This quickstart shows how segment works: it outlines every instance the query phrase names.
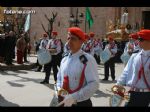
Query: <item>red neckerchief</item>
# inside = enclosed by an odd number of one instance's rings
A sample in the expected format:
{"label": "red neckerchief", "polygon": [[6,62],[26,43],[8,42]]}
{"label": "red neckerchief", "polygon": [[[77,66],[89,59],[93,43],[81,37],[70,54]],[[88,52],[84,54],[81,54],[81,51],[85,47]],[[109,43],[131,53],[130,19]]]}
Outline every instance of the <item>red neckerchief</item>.
{"label": "red neckerchief", "polygon": [[134,43],[136,47],[137,46],[139,45],[139,41],[135,41]]}

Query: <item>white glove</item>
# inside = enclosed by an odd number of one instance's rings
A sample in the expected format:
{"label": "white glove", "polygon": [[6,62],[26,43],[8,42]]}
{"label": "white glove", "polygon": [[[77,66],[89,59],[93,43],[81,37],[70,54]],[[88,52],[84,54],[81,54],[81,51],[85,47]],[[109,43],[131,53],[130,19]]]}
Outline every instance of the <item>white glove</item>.
{"label": "white glove", "polygon": [[57,105],[61,105],[64,104],[64,107],[71,107],[74,103],[75,105],[76,101],[71,95],[69,95],[65,96],[65,99]]}

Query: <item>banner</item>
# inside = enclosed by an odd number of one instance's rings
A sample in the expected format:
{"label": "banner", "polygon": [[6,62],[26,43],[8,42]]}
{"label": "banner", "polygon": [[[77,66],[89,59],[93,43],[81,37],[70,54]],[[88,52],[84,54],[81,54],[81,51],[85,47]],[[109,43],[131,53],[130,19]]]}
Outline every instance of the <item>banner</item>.
{"label": "banner", "polygon": [[30,21],[31,17],[31,14],[28,14],[26,19],[24,27],[24,31],[26,32],[30,29],[30,25],[31,19]]}
{"label": "banner", "polygon": [[86,9],[86,21],[88,21],[89,25],[89,30],[91,28],[94,22],[90,11],[88,7]]}

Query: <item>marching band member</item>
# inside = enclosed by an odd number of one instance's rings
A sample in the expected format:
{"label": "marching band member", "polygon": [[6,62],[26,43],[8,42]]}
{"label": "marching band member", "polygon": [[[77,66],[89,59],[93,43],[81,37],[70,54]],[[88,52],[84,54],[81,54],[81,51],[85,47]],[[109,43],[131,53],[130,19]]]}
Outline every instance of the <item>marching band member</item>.
{"label": "marching band member", "polygon": [[134,44],[134,48],[133,53],[137,53],[141,51],[142,50],[139,45],[139,41],[138,40],[137,41],[138,37],[137,33],[132,33],[134,34],[129,35],[133,40]]}
{"label": "marching band member", "polygon": [[48,43],[49,39],[47,34],[45,32],[43,35],[43,38],[40,43],[39,48],[40,49],[46,49],[46,47]]}
{"label": "marching band member", "polygon": [[48,84],[49,83],[49,79],[51,72],[51,68],[53,68],[54,80],[56,84],[57,78],[57,74],[58,70],[57,66],[59,62],[58,63],[59,59],[58,55],[61,51],[61,44],[60,39],[56,39],[56,37],[58,33],[53,31],[52,34],[52,39],[50,39],[46,48],[49,50],[52,56],[52,58],[51,62],[45,65],[45,73],[46,71],[45,75],[45,79],[40,83],[43,84]]}
{"label": "marching band member", "polygon": [[104,80],[108,80],[109,76],[109,67],[111,72],[111,77],[114,82],[115,78],[115,55],[117,52],[117,46],[114,41],[113,37],[109,36],[108,39],[109,43],[104,47],[107,48],[108,48],[111,53],[111,57],[104,65],[104,70],[105,76],[103,80],[106,81]]}
{"label": "marching band member", "polygon": [[[137,33],[133,33],[129,35],[130,39],[129,37],[129,42],[127,42],[124,49],[124,54],[123,52],[122,57],[123,55],[125,60],[124,61],[122,60],[125,65],[125,67],[127,63],[130,58],[130,57],[133,53],[137,53],[142,49],[139,47],[139,43],[137,39],[138,39],[138,37]],[[123,60],[123,57],[122,58]]]}
{"label": "marching band member", "polygon": [[132,38],[132,37],[128,40],[130,41],[126,43],[124,50],[124,52],[128,52],[129,55],[133,55],[132,54],[134,50],[134,42]]}
{"label": "marching band member", "polygon": [[[40,49],[46,49],[46,47],[48,43],[49,39],[47,34],[45,33],[43,33],[42,39],[38,42],[40,42],[39,45],[38,51]],[[37,64],[38,66],[36,71],[39,72],[37,71],[41,71],[42,67],[42,64],[41,66],[39,63],[37,59]],[[44,67],[44,70],[42,71],[45,71],[45,64],[43,67]]]}
{"label": "marching band member", "polygon": [[125,105],[128,106],[148,106],[150,103],[150,30],[142,30],[136,33],[139,35],[138,40],[139,40],[139,44],[142,49],[141,51],[135,54],[132,54],[132,55],[129,60],[124,70],[119,79],[118,79],[116,84],[119,86],[128,86],[131,88],[129,92],[129,102]]}
{"label": "marching band member", "polygon": [[91,47],[89,41],[88,43],[89,38],[88,34],[85,33],[85,40],[82,45],[81,48],[83,51],[90,54]]}
{"label": "marching band member", "polygon": [[95,42],[94,38],[95,34],[92,32],[90,32],[89,37],[89,42],[88,40],[90,51],[90,53],[93,57],[94,55],[94,40]]}
{"label": "marching band member", "polygon": [[102,51],[102,44],[100,40],[101,39],[95,39],[94,44],[94,56],[96,60],[97,64],[100,64],[100,54]]}
{"label": "marching band member", "polygon": [[70,52],[68,56],[64,57],[61,62],[61,64],[57,77],[58,77],[57,84],[58,92],[62,90],[60,89],[63,89],[69,93],[69,94],[65,96],[63,100],[59,103],[59,105],[70,106],[92,106],[92,103],[90,99],[99,87],[99,80],[98,76],[97,65],[95,59],[90,55],[81,50],[81,47],[83,43],[85,40],[85,36],[83,32],[80,28],[76,27],[72,27],[68,29],[68,38],[67,36],[68,41],[67,41],[70,48]]}
{"label": "marching band member", "polygon": [[97,40],[99,44],[100,52],[103,50],[103,44],[101,39],[100,38],[98,39]]}

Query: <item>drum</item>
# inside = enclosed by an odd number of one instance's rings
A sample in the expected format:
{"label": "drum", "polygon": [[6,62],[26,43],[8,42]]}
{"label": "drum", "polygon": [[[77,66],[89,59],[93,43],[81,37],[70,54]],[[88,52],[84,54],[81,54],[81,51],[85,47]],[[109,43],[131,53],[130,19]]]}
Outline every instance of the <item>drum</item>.
{"label": "drum", "polygon": [[126,64],[127,64],[128,60],[130,59],[130,55],[126,52],[125,52],[120,56],[122,57],[120,57],[123,63]]}
{"label": "drum", "polygon": [[51,62],[52,57],[49,51],[45,49],[39,49],[39,51],[37,53],[37,58],[40,65],[44,65],[49,63],[50,62]]}
{"label": "drum", "polygon": [[103,63],[107,62],[111,57],[111,51],[110,53],[109,49],[106,48],[105,50],[100,53],[100,58]]}
{"label": "drum", "polygon": [[109,102],[111,107],[116,107],[120,106],[123,100],[128,100],[128,97],[130,96],[126,95],[125,96],[126,90],[123,86],[114,85],[111,89],[111,90],[113,93],[114,94],[110,97]]}

